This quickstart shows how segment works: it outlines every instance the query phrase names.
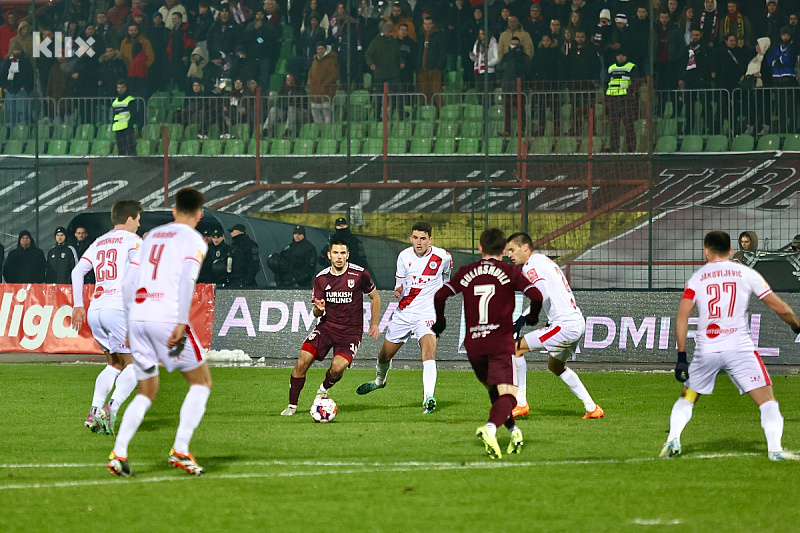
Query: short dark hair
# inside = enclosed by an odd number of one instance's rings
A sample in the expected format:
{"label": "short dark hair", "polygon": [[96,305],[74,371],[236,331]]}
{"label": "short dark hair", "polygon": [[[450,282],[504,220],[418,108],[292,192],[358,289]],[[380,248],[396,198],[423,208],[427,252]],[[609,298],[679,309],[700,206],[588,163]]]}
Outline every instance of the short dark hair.
{"label": "short dark hair", "polygon": [[508,237],[507,242],[510,243],[513,241],[516,244],[520,246],[526,243],[532,251],[533,249],[533,243],[531,237],[527,233],[523,232],[517,232]]}
{"label": "short dark hair", "polygon": [[122,85],[127,87],[127,81],[123,79],[118,79],[116,83],[117,86]]}
{"label": "short dark hair", "polygon": [[731,242],[729,234],[723,231],[713,231],[706,234],[704,241],[704,248],[708,249],[711,252],[717,254],[727,254],[731,248]]}
{"label": "short dark hair", "polygon": [[112,205],[111,214],[112,223],[116,225],[125,223],[129,217],[135,219],[140,212],[144,211],[141,205],[138,201],[132,200],[122,200],[116,202]]}
{"label": "short dark hair", "polygon": [[334,244],[335,245],[343,245],[348,248],[348,252],[349,250],[349,246],[347,240],[344,239],[339,237],[335,237],[330,240],[328,249],[331,250]]}
{"label": "short dark hair", "polygon": [[412,227],[412,234],[414,231],[418,231],[427,233],[429,237],[432,236],[432,228],[431,224],[425,221],[417,221]]}
{"label": "short dark hair", "polygon": [[498,228],[490,228],[482,231],[480,238],[480,243],[483,253],[489,255],[497,255],[502,253],[506,244],[506,237],[502,230]]}
{"label": "short dark hair", "polygon": [[181,189],[176,193],[175,200],[175,208],[179,213],[187,215],[193,215],[202,209],[204,201],[204,195],[194,187],[186,187]]}

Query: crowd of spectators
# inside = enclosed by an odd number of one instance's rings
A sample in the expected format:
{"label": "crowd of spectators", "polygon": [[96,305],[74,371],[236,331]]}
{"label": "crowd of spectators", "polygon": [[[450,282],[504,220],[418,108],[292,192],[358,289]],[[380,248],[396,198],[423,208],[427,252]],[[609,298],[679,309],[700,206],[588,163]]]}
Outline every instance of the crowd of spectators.
{"label": "crowd of spectators", "polygon": [[[37,58],[38,87],[34,87],[31,26],[13,6],[5,11],[0,29],[0,80],[9,114],[23,122],[28,110],[18,100],[37,92],[58,101],[62,97],[115,97],[117,82],[126,78],[131,96],[144,97],[176,87],[189,96],[225,95],[226,106],[243,115],[253,112],[238,102],[268,87],[279,60],[286,59],[284,82],[278,92],[283,96],[311,95],[310,109],[303,110],[317,122],[331,122],[330,100],[340,86],[351,82],[350,88],[363,88],[366,77],[379,89],[385,81],[393,92],[417,92],[429,96],[442,91],[444,74],[455,71],[468,88],[488,78],[494,88],[514,76],[533,82],[602,82],[621,49],[643,77],[653,75],[658,89],[748,88],[764,86],[797,87],[799,0],[730,0],[718,6],[717,0],[651,0],[657,20],[650,20],[650,6],[644,0],[485,0],[486,4],[461,0],[263,0],[165,0],[161,3],[135,0],[66,0],[41,11],[36,20],[43,39],[61,31],[65,37],[92,39],[93,56]],[[284,116],[295,108],[264,110],[267,128],[281,122],[294,125],[296,118]],[[290,36],[294,56],[287,59],[280,51]],[[208,109],[184,110],[186,114],[207,115]],[[484,34],[484,8],[488,9],[488,34]]]}

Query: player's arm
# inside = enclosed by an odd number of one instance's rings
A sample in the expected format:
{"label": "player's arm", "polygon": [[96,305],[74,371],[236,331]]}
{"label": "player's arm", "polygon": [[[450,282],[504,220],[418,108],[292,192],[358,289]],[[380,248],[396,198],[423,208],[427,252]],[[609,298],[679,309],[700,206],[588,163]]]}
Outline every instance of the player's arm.
{"label": "player's arm", "polygon": [[444,283],[448,282],[451,278],[453,263],[452,256],[448,253],[444,261],[445,261],[444,269],[442,275],[442,279]]}
{"label": "player's arm", "polygon": [[676,379],[680,382],[685,382],[688,378],[688,364],[686,352],[686,344],[688,333],[688,324],[691,313],[695,305],[694,300],[694,290],[687,288],[681,301],[676,320],[675,329],[678,351],[676,365],[674,370]]}
{"label": "player's arm", "polygon": [[403,260],[402,255],[398,255],[396,266],[394,297],[398,298],[402,297],[404,288],[403,283],[405,279],[406,275],[406,269],[405,264]]}
{"label": "player's arm", "polygon": [[84,276],[94,268],[88,258],[81,258],[73,269],[71,275],[73,302],[72,325],[73,329],[80,331],[86,319],[86,312],[83,297]]}
{"label": "player's arm", "polygon": [[380,295],[377,288],[368,294],[370,301],[371,320],[368,335],[375,339],[378,339],[380,335],[379,325],[380,321],[381,301]]}
{"label": "player's arm", "polygon": [[313,314],[317,319],[324,315],[325,311],[325,293],[319,281],[322,278],[316,277],[315,278],[312,291]]}
{"label": "player's arm", "polygon": [[431,329],[437,337],[446,329],[446,320],[444,314],[446,300],[457,293],[453,286],[447,281],[436,293],[434,297],[434,307],[436,315],[436,320]]}
{"label": "player's arm", "polygon": [[185,257],[182,262],[181,275],[178,287],[178,323],[173,330],[167,342],[168,348],[173,348],[182,340],[185,334],[185,330],[189,322],[189,315],[194,293],[196,278],[197,280],[202,265],[203,253],[199,251],[196,255],[189,257]]}
{"label": "player's arm", "polygon": [[796,334],[800,334],[800,321],[791,307],[783,300],[773,292],[771,292],[761,300],[780,317],[785,323],[789,325]]}

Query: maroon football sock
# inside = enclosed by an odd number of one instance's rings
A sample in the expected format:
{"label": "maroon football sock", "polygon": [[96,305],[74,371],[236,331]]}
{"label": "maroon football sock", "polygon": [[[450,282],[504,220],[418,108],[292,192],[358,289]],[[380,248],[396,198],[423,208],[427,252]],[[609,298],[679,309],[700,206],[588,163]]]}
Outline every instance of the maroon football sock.
{"label": "maroon football sock", "polygon": [[498,427],[504,424],[509,418],[516,403],[516,399],[514,395],[510,394],[504,394],[498,398],[498,400],[493,403],[490,413],[488,422],[492,423]]}
{"label": "maroon football sock", "polygon": [[490,386],[488,390],[489,395],[491,403],[494,404],[498,399],[500,397],[496,386]]}
{"label": "maroon football sock", "polygon": [[341,379],[341,375],[339,378],[334,378],[332,377],[330,369],[329,369],[326,374],[325,379],[322,385],[327,390],[331,388],[334,385]]}
{"label": "maroon football sock", "polygon": [[299,396],[304,386],[306,379],[305,377],[301,377],[297,378],[291,375],[290,380],[290,385],[289,404],[294,405],[298,405]]}
{"label": "maroon football sock", "polygon": [[504,424],[505,426],[508,430],[512,430],[515,426],[515,420],[513,416],[510,416],[506,421]]}

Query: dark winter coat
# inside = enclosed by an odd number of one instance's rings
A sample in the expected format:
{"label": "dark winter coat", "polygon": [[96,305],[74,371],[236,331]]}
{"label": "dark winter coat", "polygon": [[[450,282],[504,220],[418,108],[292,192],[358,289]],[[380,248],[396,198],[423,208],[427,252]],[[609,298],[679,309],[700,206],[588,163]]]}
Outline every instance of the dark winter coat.
{"label": "dark winter coat", "polygon": [[225,287],[236,288],[256,288],[255,278],[260,269],[259,249],[257,244],[245,234],[240,234],[232,238],[232,248],[230,252],[232,260],[232,266],[229,278],[229,282]]}
{"label": "dark winter coat", "polygon": [[302,288],[310,288],[317,271],[316,264],[317,252],[315,247],[305,238],[299,242],[293,241],[281,251],[271,255],[268,261],[268,266],[274,273],[278,286],[287,286],[296,285]]}
{"label": "dark winter coat", "polygon": [[48,283],[65,284],[71,284],[71,273],[76,264],[78,259],[76,251],[65,243],[56,245],[48,251],[46,261],[46,268],[45,281]]}
{"label": "dark winter coat", "polygon": [[[15,58],[12,54],[9,54],[8,59],[4,64],[0,72],[0,86],[6,91],[12,93],[17,93],[23,90],[29,93],[32,91],[34,78],[33,73],[33,68],[29,59],[25,56],[23,52],[20,56]],[[8,80],[9,74],[9,70],[13,62],[17,62],[20,70],[14,74],[12,79]]]}
{"label": "dark winter coat", "polygon": [[[364,248],[360,240],[350,231],[349,227],[338,229],[331,235],[331,240],[336,239],[344,239],[348,244],[348,249],[350,254],[349,262],[357,265],[369,270],[369,268]],[[327,246],[322,249],[318,259],[319,264],[325,266],[330,266],[330,260],[327,256],[328,248]]]}
{"label": "dark winter coat", "polygon": [[220,285],[224,285],[228,280],[227,263],[232,247],[223,241],[217,246],[212,242],[208,244],[208,252],[204,260],[198,279],[198,283],[214,283]]}
{"label": "dark winter coat", "polygon": [[[46,263],[44,255],[41,250],[37,248],[34,240],[29,231],[25,230],[20,233],[18,240],[18,246],[8,254],[3,269],[4,278],[7,283],[45,283],[45,278]],[[27,248],[23,248],[19,246],[19,242],[24,235],[31,237],[31,245]]]}

